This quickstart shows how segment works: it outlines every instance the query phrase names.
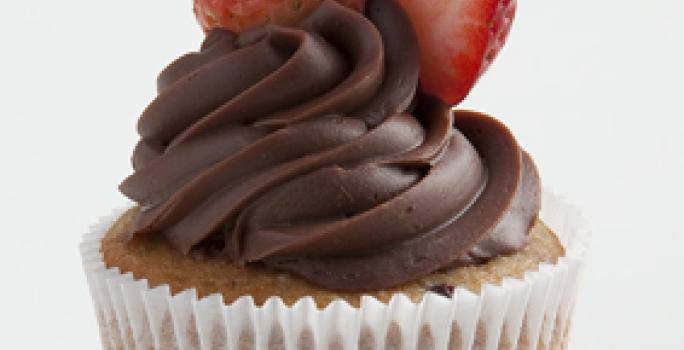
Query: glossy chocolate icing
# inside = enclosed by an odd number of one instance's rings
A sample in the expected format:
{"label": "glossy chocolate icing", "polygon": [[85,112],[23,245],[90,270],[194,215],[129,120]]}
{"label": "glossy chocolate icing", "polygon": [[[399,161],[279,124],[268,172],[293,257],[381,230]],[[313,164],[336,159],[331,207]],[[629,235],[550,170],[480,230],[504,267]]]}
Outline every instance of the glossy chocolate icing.
{"label": "glossy chocolate icing", "polygon": [[526,245],[528,232],[540,210],[540,183],[534,164],[504,125],[490,117],[472,112],[455,112],[433,97],[417,93],[419,67],[416,37],[406,16],[392,0],[370,0],[365,17],[327,0],[296,28],[268,26],[238,35],[218,29],[208,34],[200,52],[181,57],[162,72],[158,80],[158,96],[143,113],[137,126],[142,139],[133,154],[134,172],[119,189],[142,207],[130,235],[163,234],[174,247],[185,253],[217,241],[228,259],[238,264],[259,263],[290,272],[324,288],[353,291],[374,290],[396,286],[441,269],[479,263],[499,255],[513,253]]}

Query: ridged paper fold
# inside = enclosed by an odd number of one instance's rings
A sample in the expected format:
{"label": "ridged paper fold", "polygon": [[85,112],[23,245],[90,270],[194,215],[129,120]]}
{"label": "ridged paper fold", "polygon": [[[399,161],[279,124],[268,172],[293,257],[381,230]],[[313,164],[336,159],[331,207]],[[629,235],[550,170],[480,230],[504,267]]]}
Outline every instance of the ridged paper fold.
{"label": "ridged paper fold", "polygon": [[420,303],[414,303],[403,294],[396,294],[387,305],[371,297],[363,297],[358,309],[339,299],[324,308],[319,308],[311,297],[306,297],[289,307],[276,297],[271,298],[262,306],[257,306],[251,297],[245,296],[227,305],[219,294],[199,299],[195,290],[189,290],[173,295],[167,285],[150,288],[146,280],[135,280],[132,275],[122,273],[116,268],[106,269],[100,249],[102,237],[123,211],[117,211],[93,226],[80,245],[83,263],[94,304],[104,349],[146,350],[151,349],[206,350],[315,350],[370,350],[374,349],[423,350],[565,349],[589,234],[586,223],[577,210],[559,197],[546,191],[544,195],[541,219],[557,233],[567,253],[554,265],[542,264],[537,271],[528,271],[522,279],[507,278],[499,285],[484,285],[479,294],[458,288],[451,299],[427,292]]}

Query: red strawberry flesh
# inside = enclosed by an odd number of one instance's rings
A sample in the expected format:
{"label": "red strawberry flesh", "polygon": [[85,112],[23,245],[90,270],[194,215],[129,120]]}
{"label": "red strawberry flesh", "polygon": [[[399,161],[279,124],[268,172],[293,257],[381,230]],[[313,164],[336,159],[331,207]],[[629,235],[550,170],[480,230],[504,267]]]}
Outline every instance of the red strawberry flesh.
{"label": "red strawberry flesh", "polygon": [[[193,8],[199,23],[205,31],[219,27],[236,32],[242,32],[266,24],[292,25],[302,19],[320,4],[322,0],[194,0]],[[344,5],[363,13],[366,0],[336,0]]]}
{"label": "red strawberry flesh", "polygon": [[495,58],[505,42],[515,14],[516,0],[398,0],[407,12],[417,33],[421,52],[421,82],[423,90],[439,97],[450,104],[457,104],[465,98],[476,82],[480,75],[484,73]]}

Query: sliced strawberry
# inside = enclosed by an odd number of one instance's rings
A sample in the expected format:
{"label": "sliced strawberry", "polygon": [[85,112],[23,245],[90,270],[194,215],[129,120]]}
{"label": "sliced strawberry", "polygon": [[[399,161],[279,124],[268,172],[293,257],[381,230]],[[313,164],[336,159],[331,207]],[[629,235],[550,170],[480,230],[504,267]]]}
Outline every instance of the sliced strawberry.
{"label": "sliced strawberry", "polygon": [[485,72],[503,46],[509,33],[516,9],[516,0],[397,0],[407,12],[418,35],[421,61],[421,83],[423,90],[439,97],[450,104],[457,104],[465,98],[481,74]]}
{"label": "sliced strawberry", "polygon": [[[205,31],[218,27],[224,28],[236,32],[241,32],[264,24],[273,23],[283,25],[291,25],[302,19],[320,4],[322,0],[194,0],[194,12],[200,24]],[[366,0],[336,0],[339,2],[358,11],[363,12]]]}

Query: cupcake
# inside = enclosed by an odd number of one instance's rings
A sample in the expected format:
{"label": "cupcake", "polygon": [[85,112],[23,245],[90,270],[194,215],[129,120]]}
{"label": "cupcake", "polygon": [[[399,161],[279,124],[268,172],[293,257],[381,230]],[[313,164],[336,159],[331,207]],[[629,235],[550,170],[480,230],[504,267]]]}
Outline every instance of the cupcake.
{"label": "cupcake", "polygon": [[580,216],[559,197],[543,191],[533,158],[521,148],[507,127],[493,117],[471,111],[454,111],[504,43],[515,8],[515,1],[484,1],[480,6],[461,0],[426,5],[418,0],[222,2],[195,0],[195,11],[207,34],[200,50],[180,57],[160,73],[157,97],[139,117],[140,140],[132,155],[134,173],[120,184],[120,191],[136,204],[102,220],[83,240],[82,254],[105,349],[566,349],[586,235]]}

